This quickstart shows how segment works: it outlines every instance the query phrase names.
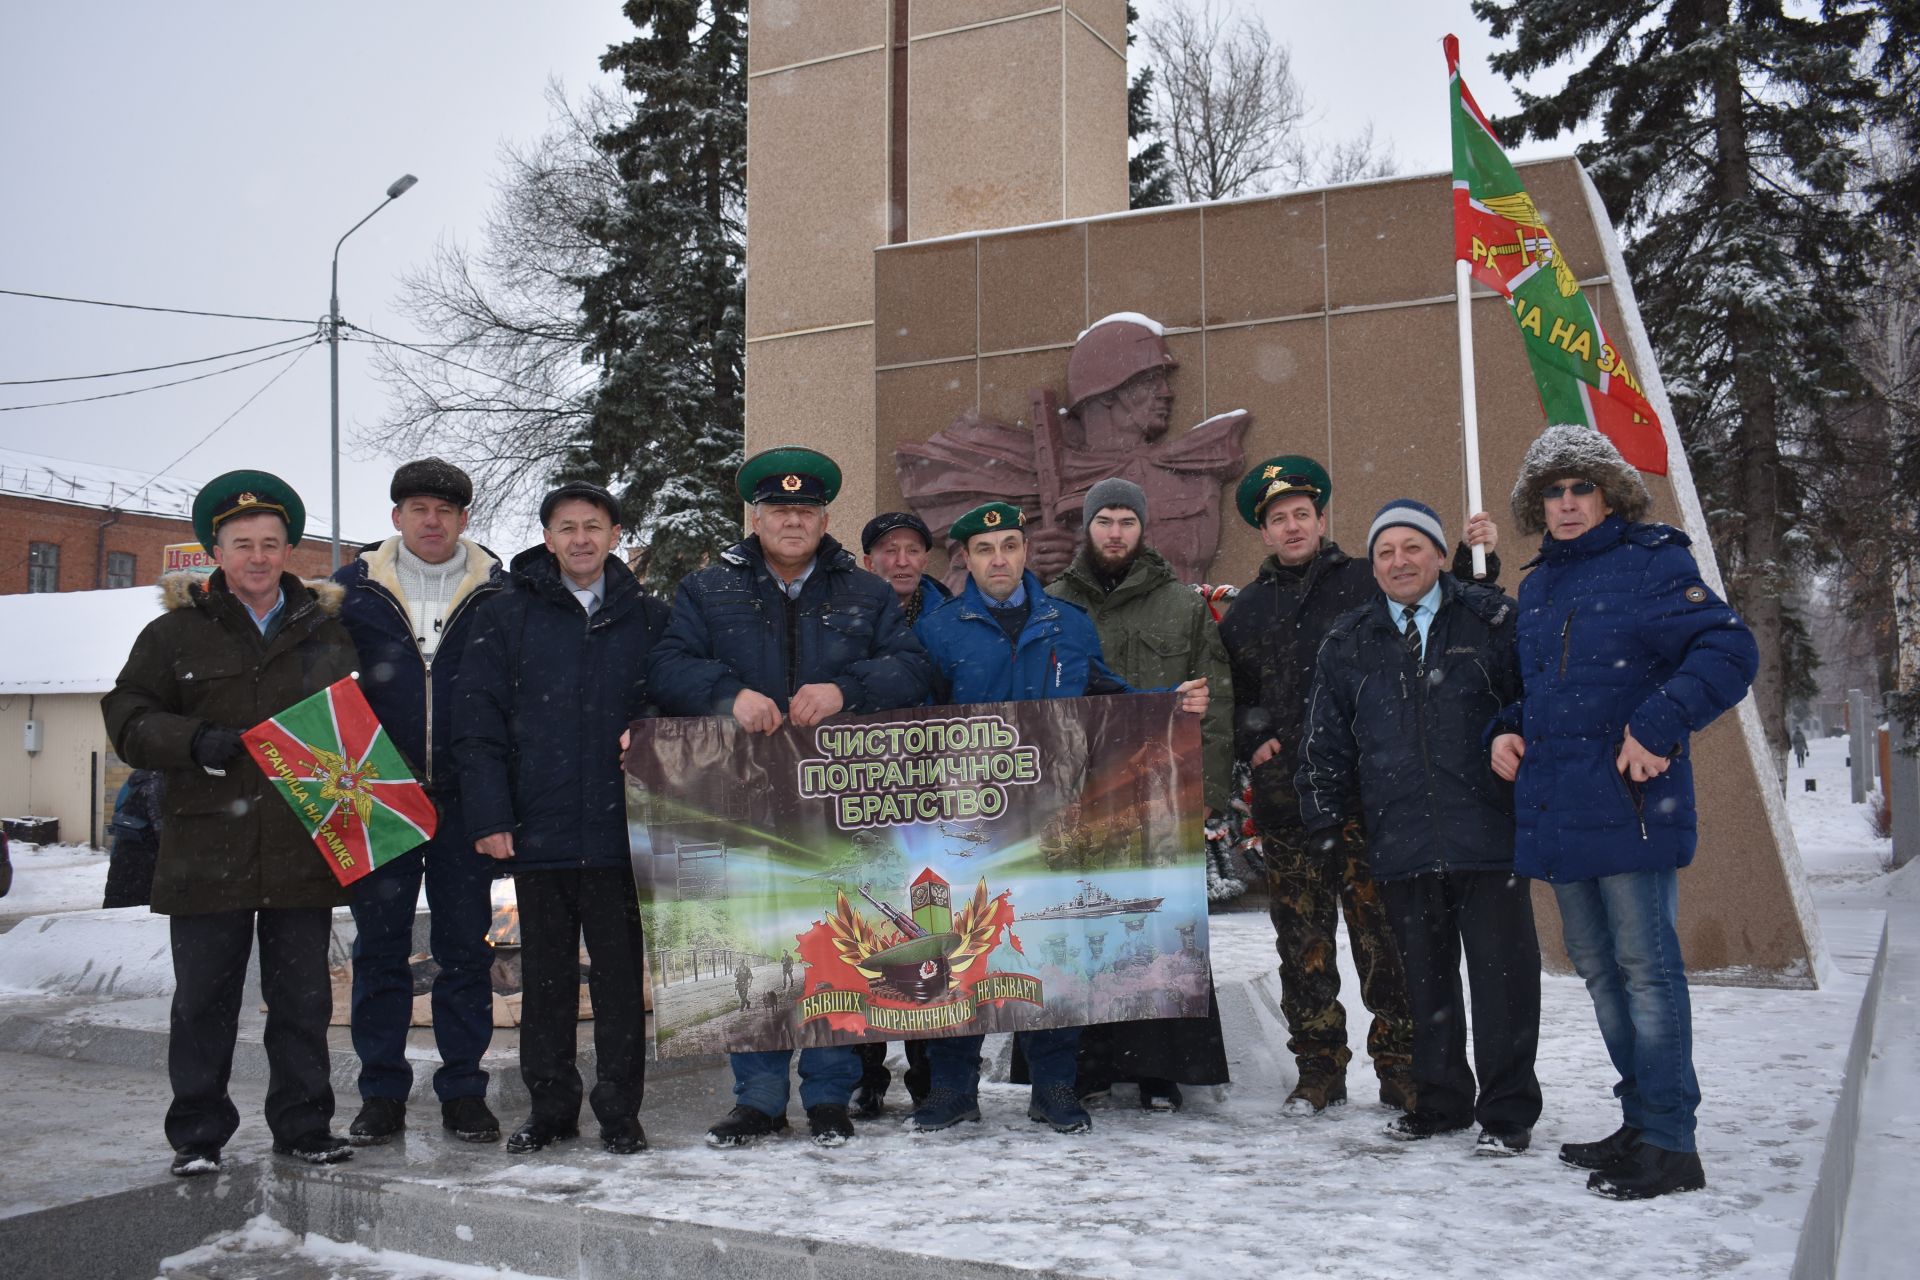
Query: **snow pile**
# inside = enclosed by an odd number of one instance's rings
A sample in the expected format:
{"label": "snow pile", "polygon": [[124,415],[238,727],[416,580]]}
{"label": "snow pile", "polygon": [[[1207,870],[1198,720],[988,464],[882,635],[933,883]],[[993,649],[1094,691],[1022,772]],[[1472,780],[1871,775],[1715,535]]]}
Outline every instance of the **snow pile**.
{"label": "snow pile", "polygon": [[161,1280],[176,1276],[198,1277],[210,1266],[220,1275],[239,1274],[233,1266],[263,1265],[275,1275],[281,1272],[271,1265],[295,1259],[310,1260],[338,1280],[541,1280],[522,1273],[501,1268],[447,1262],[389,1249],[376,1250],[363,1245],[338,1242],[313,1233],[298,1237],[269,1216],[259,1215],[239,1229],[192,1250],[161,1260]]}
{"label": "snow pile", "polygon": [[0,694],[103,693],[111,689],[140,630],[162,612],[158,588],[151,585],[118,589],[0,595],[0,634],[8,637],[6,660],[0,667]]}
{"label": "snow pile", "polygon": [[[29,916],[97,908],[103,902],[108,855],[81,845],[37,845],[14,843],[9,846],[14,873],[12,888],[0,902],[0,918],[16,919]],[[1,601],[16,597],[0,597]]]}

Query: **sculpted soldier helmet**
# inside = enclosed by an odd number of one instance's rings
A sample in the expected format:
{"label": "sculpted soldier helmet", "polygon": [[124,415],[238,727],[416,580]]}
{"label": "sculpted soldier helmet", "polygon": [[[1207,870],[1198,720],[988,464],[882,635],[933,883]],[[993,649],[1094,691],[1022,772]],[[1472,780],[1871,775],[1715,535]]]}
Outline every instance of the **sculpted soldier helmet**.
{"label": "sculpted soldier helmet", "polygon": [[1178,366],[1165,341],[1162,326],[1142,314],[1122,312],[1101,319],[1081,334],[1071,352],[1067,371],[1069,408],[1075,410],[1088,399],[1114,390],[1138,374],[1160,366],[1170,371]]}

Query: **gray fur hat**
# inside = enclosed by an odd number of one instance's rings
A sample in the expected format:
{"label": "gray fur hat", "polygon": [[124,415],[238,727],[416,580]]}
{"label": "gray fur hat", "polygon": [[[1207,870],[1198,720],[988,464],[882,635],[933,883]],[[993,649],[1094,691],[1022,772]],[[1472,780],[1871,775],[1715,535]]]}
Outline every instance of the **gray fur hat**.
{"label": "gray fur hat", "polygon": [[1509,500],[1517,529],[1523,534],[1538,535],[1546,533],[1544,505],[1539,492],[1550,481],[1572,475],[1599,485],[1614,513],[1630,523],[1644,519],[1651,505],[1651,496],[1638,471],[1626,462],[1614,444],[1598,431],[1583,425],[1551,425],[1531,443],[1526,453]]}

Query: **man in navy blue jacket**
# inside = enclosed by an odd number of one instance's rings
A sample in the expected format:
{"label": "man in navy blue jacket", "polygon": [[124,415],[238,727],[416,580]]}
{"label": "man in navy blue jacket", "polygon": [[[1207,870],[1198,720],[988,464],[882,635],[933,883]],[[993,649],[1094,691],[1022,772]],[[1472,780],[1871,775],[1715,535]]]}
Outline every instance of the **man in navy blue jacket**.
{"label": "man in navy blue jacket", "polygon": [[1602,1141],[1563,1145],[1561,1161],[1591,1171],[1588,1189],[1608,1198],[1643,1199],[1706,1185],[1694,1137],[1700,1091],[1692,1063],[1690,998],[1677,932],[1677,872],[1692,861],[1697,837],[1689,738],[1743,698],[1758,668],[1758,647],[1743,621],[1704,581],[1682,531],[1642,520],[1652,501],[1638,473],[1603,435],[1584,426],[1551,426],[1529,447],[1510,500],[1520,530],[1546,536],[1519,594],[1518,648],[1525,697],[1508,708],[1491,748],[1494,771],[1515,783],[1516,870],[1554,885],[1568,955],[1587,986],[1618,1081],[1624,1123]]}
{"label": "man in navy blue jacket", "polygon": [[[949,537],[963,547],[970,581],[960,595],[923,617],[915,626],[936,670],[936,701],[943,704],[1029,700],[1136,691],[1105,665],[1095,624],[1079,607],[1047,594],[1027,565],[1026,517],[1019,507],[995,501],[973,509],[954,523]],[[1065,1134],[1090,1131],[1092,1121],[1075,1092],[1080,1027],[1019,1032],[1033,1085],[1028,1117]],[[932,1089],[906,1122],[915,1131],[939,1131],[964,1121],[980,1121],[977,1093],[982,1035],[950,1037],[928,1041]],[[1200,678],[1177,685],[1182,710],[1203,715],[1208,701],[1207,680]]]}
{"label": "man in navy blue jacket", "polygon": [[598,1077],[589,1097],[607,1151],[628,1155],[647,1146],[638,1117],[644,1086],[644,943],[631,864],[620,740],[630,721],[651,711],[646,667],[666,622],[665,605],[645,593],[616,551],[621,533],[618,502],[602,488],[573,481],[548,494],[541,506],[544,542],[514,557],[509,588],[482,603],[456,684],[453,754],[460,771],[467,835],[477,849],[514,875],[520,918],[522,975],[521,1069],[532,1100],[531,1116],[507,1141],[509,1152],[532,1152],[577,1133],[583,1083],[576,1065],[580,940],[588,949]]}
{"label": "man in navy blue jacket", "polygon": [[[1489,771],[1485,728],[1520,691],[1514,644],[1516,608],[1500,591],[1445,574],[1447,547],[1439,516],[1423,503],[1403,498],[1384,506],[1369,529],[1369,552],[1377,597],[1336,619],[1319,648],[1294,786],[1312,856],[1326,860],[1352,841],[1351,826],[1363,824],[1365,854],[1394,930],[1412,1010],[1412,1063],[1418,1105],[1388,1122],[1389,1136],[1415,1141],[1481,1124],[1477,1153],[1514,1156],[1526,1151],[1543,1102],[1535,1070],[1540,1004],[1540,961],[1528,881],[1513,874],[1512,790]],[[1473,1065],[1466,1058],[1468,1011],[1459,980],[1464,949],[1471,994]]]}
{"label": "man in navy blue jacket", "polygon": [[[787,724],[805,730],[840,712],[862,713],[918,705],[926,700],[931,677],[925,652],[905,623],[892,587],[854,564],[853,557],[827,534],[828,506],[839,491],[841,474],[833,460],[811,449],[784,446],[748,458],[736,477],[740,497],[752,506],[752,535],[679,584],[669,629],[654,653],[651,672],[655,701],[667,715],[732,716],[747,732],[772,734]],[[711,1146],[741,1146],[786,1129],[791,1051],[731,1053],[736,1106],[708,1130]],[[854,1046],[804,1048],[799,1055],[802,1100],[815,1143],[836,1147],[854,1134],[848,1106],[863,1069]]]}
{"label": "man in navy blue jacket", "polygon": [[489,1077],[480,1065],[493,1028],[490,929],[493,864],[475,851],[465,832],[451,753],[452,687],[478,605],[504,584],[504,573],[493,554],[464,537],[473,487],[465,471],[436,457],[399,466],[390,483],[395,536],[365,546],[332,576],[345,590],[341,618],[360,656],[360,684],[369,704],[436,804],[441,818],[434,840],[386,864],[354,884],[350,903],[355,922],[351,1022],[363,1107],[349,1128],[349,1140],[360,1145],[388,1142],[403,1126],[414,1075],[404,1053],[413,1010],[412,940],[423,877],[430,915],[429,951],[437,969],[431,988],[432,1025],[442,1064],[433,1076],[444,1127],[465,1141],[496,1142],[500,1125],[484,1100]]}

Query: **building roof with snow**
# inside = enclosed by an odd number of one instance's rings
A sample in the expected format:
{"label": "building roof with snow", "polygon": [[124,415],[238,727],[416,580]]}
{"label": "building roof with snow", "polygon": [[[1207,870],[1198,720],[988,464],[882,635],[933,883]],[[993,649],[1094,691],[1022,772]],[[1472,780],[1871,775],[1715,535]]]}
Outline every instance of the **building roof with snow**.
{"label": "building roof with snow", "polygon": [[24,694],[103,693],[111,689],[141,629],[162,612],[159,589],[150,585],[122,589],[0,595],[0,695]]}
{"label": "building roof with snow", "polygon": [[[70,460],[0,447],[0,493],[69,505],[189,520],[200,483],[102,464]],[[308,512],[305,537],[326,539],[332,535],[323,513]]]}

